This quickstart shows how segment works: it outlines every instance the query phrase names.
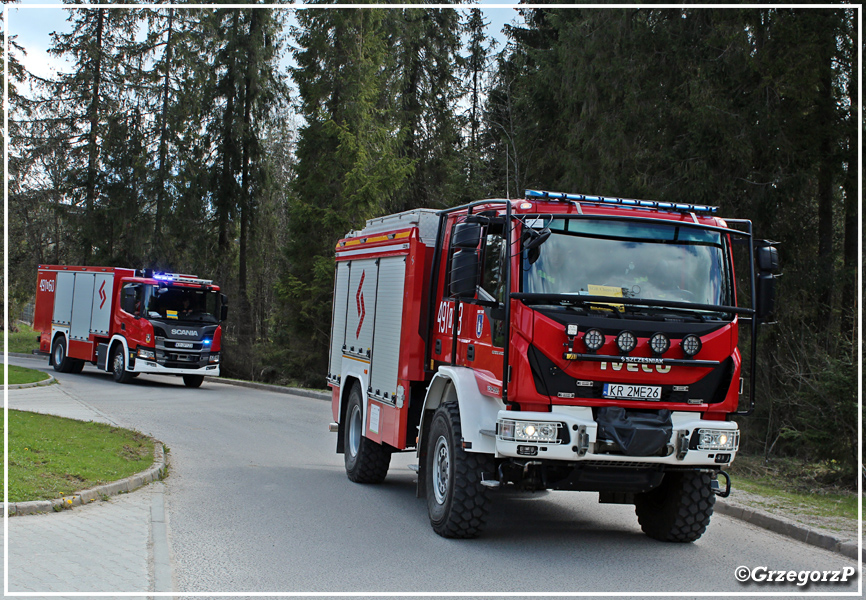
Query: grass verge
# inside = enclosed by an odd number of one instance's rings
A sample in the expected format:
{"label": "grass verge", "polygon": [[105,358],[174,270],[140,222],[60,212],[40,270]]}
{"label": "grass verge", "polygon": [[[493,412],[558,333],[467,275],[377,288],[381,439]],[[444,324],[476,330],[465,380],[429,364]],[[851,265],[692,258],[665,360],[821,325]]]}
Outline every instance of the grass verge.
{"label": "grass verge", "polygon": [[[49,375],[41,371],[10,365],[8,366],[9,380],[8,384],[12,385],[39,382],[48,379]],[[4,375],[2,364],[0,364],[0,383],[3,383]]]}
{"label": "grass verge", "polygon": [[9,331],[8,336],[8,351],[29,354],[40,346],[36,340],[37,335],[33,329],[29,326],[20,322],[17,324],[18,332]]}
{"label": "grass verge", "polygon": [[733,478],[733,500],[745,501],[756,508],[816,527],[833,531],[855,530],[858,517],[858,497],[856,491],[851,489],[850,476],[834,461],[813,464],[791,459],[773,459],[765,462],[762,457],[740,455],[729,470]]}
{"label": "grass verge", "polygon": [[85,422],[22,411],[8,410],[9,430],[9,502],[49,500],[124,478],[145,470],[153,464],[153,441],[140,433],[99,423]]}

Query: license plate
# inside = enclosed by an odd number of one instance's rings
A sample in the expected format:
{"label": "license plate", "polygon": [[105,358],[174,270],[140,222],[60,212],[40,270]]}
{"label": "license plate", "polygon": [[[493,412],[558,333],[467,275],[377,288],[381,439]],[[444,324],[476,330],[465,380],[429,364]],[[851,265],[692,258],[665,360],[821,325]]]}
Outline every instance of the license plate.
{"label": "license plate", "polygon": [[180,342],[176,342],[175,345],[176,348],[182,348],[191,349],[195,346],[191,343]]}
{"label": "license plate", "polygon": [[604,397],[609,398],[631,399],[642,400],[661,400],[661,386],[645,386],[622,384],[604,384],[603,391]]}

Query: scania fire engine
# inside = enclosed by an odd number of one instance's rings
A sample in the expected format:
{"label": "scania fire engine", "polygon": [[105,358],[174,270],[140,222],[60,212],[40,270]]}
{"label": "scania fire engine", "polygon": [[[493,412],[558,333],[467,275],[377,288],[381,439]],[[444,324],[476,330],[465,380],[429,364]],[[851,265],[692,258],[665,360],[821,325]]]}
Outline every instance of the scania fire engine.
{"label": "scania fire engine", "polygon": [[49,354],[49,362],[57,371],[79,373],[87,361],[101,370],[112,372],[115,381],[125,383],[142,373],[181,375],[186,386],[199,388],[205,375],[218,376],[220,371],[221,325],[227,314],[227,298],[213,282],[190,275],[133,270],[128,268],[40,265],[38,271],[37,289],[33,328],[39,332],[40,351]]}
{"label": "scania fire engine", "polygon": [[[749,220],[718,218],[717,207],[527,190],[522,200],[489,199],[442,211],[421,209],[370,220],[338,242],[328,380],[332,393],[333,430],[350,481],[375,484],[385,479],[393,452],[415,449],[418,497],[425,497],[432,529],[446,537],[474,537],[482,531],[495,489],[595,491],[601,503],[633,504],[643,532],[661,541],[692,542],[703,534],[711,516],[716,495],[727,495],[731,482],[724,470],[736,457],[740,436],[734,417],[754,410],[757,329],[772,314],[779,255],[772,242],[754,239]],[[738,347],[740,329],[751,335],[747,360]],[[742,291],[738,299],[733,255],[737,254]]]}

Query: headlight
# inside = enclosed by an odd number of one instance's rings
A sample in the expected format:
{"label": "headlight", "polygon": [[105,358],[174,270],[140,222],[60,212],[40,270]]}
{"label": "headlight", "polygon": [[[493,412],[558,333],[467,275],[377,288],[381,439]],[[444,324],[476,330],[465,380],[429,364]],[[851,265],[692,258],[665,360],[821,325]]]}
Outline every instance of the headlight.
{"label": "headlight", "polygon": [[637,344],[637,337],[631,332],[626,330],[621,332],[617,337],[616,341],[617,345],[622,353],[627,354],[633,350]]}
{"label": "headlight", "polygon": [[697,450],[727,451],[736,451],[738,448],[739,436],[739,432],[734,430],[699,429],[697,432],[698,441]]}
{"label": "headlight", "polygon": [[683,338],[681,343],[684,354],[690,357],[695,356],[701,349],[702,343],[699,337],[693,334],[689,334]]}
{"label": "headlight", "polygon": [[605,340],[605,336],[599,329],[589,329],[584,335],[583,340],[586,347],[590,352],[596,352],[603,347]]}
{"label": "headlight", "polygon": [[527,422],[507,420],[503,420],[498,423],[499,428],[498,437],[503,440],[508,441],[543,443],[559,443],[559,430],[562,423],[538,422]]}
{"label": "headlight", "polygon": [[150,360],[155,360],[155,351],[151,349],[139,348],[137,352],[138,357],[143,359]]}
{"label": "headlight", "polygon": [[212,363],[219,363],[220,361],[220,357],[219,353],[211,353],[209,358],[209,362]]}
{"label": "headlight", "polygon": [[670,339],[663,333],[659,332],[652,335],[650,339],[650,347],[653,353],[657,355],[663,355],[670,347]]}

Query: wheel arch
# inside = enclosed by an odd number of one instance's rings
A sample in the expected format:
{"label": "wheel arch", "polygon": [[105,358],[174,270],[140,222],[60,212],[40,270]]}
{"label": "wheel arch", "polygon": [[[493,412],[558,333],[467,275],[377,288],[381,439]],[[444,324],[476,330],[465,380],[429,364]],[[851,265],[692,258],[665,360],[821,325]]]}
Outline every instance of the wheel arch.
{"label": "wheel arch", "polygon": [[68,332],[64,329],[59,329],[52,332],[51,343],[49,349],[49,366],[54,366],[54,357],[55,345],[59,338],[63,340],[66,346],[66,353],[68,356],[69,344],[69,339]]}
{"label": "wheel arch", "polygon": [[118,335],[114,335],[109,342],[108,347],[108,355],[106,361],[106,372],[112,372],[113,368],[111,359],[117,347],[120,346],[125,354],[128,358],[129,350],[126,339],[122,336]]}
{"label": "wheel arch", "polygon": [[342,380],[342,384],[340,390],[340,402],[338,426],[337,439],[337,447],[336,452],[342,455],[345,451],[345,442],[344,438],[345,434],[346,416],[350,393],[354,384],[357,383],[360,389],[362,398],[362,418],[366,423],[367,396],[362,382],[359,377],[352,375],[346,375]]}
{"label": "wheel arch", "polygon": [[453,401],[458,402],[464,449],[470,452],[495,454],[495,437],[481,433],[482,430],[489,432],[494,431],[498,412],[504,408],[501,399],[481,394],[473,370],[463,367],[440,367],[429,385],[423,406],[416,453],[419,458],[423,455],[427,431],[434,412],[443,403]]}

